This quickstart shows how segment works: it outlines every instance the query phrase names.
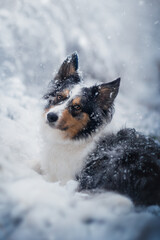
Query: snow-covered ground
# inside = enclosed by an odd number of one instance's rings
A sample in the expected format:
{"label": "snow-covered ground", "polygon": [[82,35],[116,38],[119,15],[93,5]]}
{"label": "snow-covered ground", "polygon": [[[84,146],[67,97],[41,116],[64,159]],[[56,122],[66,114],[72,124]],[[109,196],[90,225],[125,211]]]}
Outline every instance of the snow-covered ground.
{"label": "snow-covered ground", "polygon": [[108,82],[120,76],[122,79],[121,90],[116,102],[116,111],[114,119],[118,128],[125,126],[134,127],[138,130],[156,137],[160,137],[160,84],[159,80],[160,74],[160,0],[121,1],[115,0],[61,0],[57,1],[51,0],[0,0],[0,144],[0,240],[42,240],[63,239],[61,240],[96,239],[122,240],[160,239],[159,224],[160,220],[155,219],[160,213],[160,208],[155,206],[144,209],[135,209],[130,200],[122,196],[111,193],[106,193],[95,196],[75,192],[76,182],[70,181],[66,186],[62,186],[58,183],[48,183],[30,168],[30,162],[39,158],[43,143],[40,132],[40,112],[42,108],[42,102],[41,97],[53,73],[63,60],[65,56],[77,50],[80,58],[80,67],[83,72],[84,79],[91,79],[95,82],[100,81]]}

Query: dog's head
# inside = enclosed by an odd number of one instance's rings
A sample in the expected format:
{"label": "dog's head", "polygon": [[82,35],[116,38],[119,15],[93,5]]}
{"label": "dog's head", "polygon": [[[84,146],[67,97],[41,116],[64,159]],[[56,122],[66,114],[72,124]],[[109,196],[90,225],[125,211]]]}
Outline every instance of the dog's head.
{"label": "dog's head", "polygon": [[109,123],[111,121],[113,112],[113,106],[114,100],[118,94],[120,82],[120,78],[114,81],[108,83],[86,87],[82,82],[81,84],[81,78],[78,71],[78,57],[77,53],[73,53],[72,55],[68,57],[62,64],[58,72],[55,77],[50,84],[50,89],[48,93],[43,96],[47,101],[47,106],[46,104],[44,115],[46,123],[53,129],[57,129],[61,130],[64,135],[64,138],[73,139],[86,138],[97,130],[101,126],[105,123]]}

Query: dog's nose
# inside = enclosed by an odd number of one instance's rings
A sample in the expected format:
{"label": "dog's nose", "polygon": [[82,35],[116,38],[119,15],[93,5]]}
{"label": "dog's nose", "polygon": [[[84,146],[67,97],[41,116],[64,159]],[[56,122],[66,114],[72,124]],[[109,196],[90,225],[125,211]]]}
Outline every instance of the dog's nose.
{"label": "dog's nose", "polygon": [[55,113],[51,112],[47,114],[47,120],[50,122],[56,122],[58,118],[58,117]]}

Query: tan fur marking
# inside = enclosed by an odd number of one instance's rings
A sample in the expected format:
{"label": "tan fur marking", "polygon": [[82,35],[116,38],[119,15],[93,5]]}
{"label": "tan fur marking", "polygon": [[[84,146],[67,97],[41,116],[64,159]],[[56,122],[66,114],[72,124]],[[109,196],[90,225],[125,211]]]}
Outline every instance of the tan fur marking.
{"label": "tan fur marking", "polygon": [[[58,124],[58,128],[61,130],[65,130],[65,138],[69,138],[71,139],[75,137],[78,133],[79,132],[86,126],[89,120],[89,117],[87,113],[82,113],[82,117],[79,119],[72,116],[67,109],[63,112],[61,119],[60,117],[60,119]],[[66,131],[65,129],[66,127]]]}
{"label": "tan fur marking", "polygon": [[69,89],[64,89],[64,91],[62,93],[60,92],[64,97],[68,97],[69,95],[69,91],[70,93]]}
{"label": "tan fur marking", "polygon": [[79,105],[81,101],[81,99],[82,98],[78,97],[74,99],[72,103],[74,104],[72,105],[74,105],[78,104]]}

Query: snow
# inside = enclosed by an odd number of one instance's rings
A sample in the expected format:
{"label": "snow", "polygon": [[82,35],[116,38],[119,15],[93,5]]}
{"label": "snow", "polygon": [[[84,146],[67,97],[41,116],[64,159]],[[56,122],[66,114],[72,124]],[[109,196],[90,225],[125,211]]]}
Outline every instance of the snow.
{"label": "snow", "polygon": [[120,76],[122,80],[120,91],[116,101],[116,110],[114,120],[118,129],[124,126],[133,127],[142,132],[159,137],[160,132],[159,95],[159,75],[160,51],[159,12],[160,8],[159,1],[136,1],[74,0],[65,1],[39,0],[29,1],[19,0],[0,0],[0,7],[0,112],[0,151],[1,155],[0,160],[0,240],[15,240],[86,239],[106,239],[115,240],[122,239],[126,240],[139,239],[146,226],[150,225],[150,233],[148,239],[152,239],[153,231],[158,234],[158,228],[152,228],[153,219],[160,215],[160,208],[156,206],[144,209],[135,209],[131,201],[120,195],[106,192],[95,195],[75,192],[77,182],[69,181],[64,187],[57,183],[51,183],[47,182],[29,166],[39,159],[43,143],[40,130],[41,112],[43,105],[41,98],[54,71],[55,72],[65,56],[77,50],[80,58],[80,70],[84,72],[84,80],[95,82],[109,82]]}

